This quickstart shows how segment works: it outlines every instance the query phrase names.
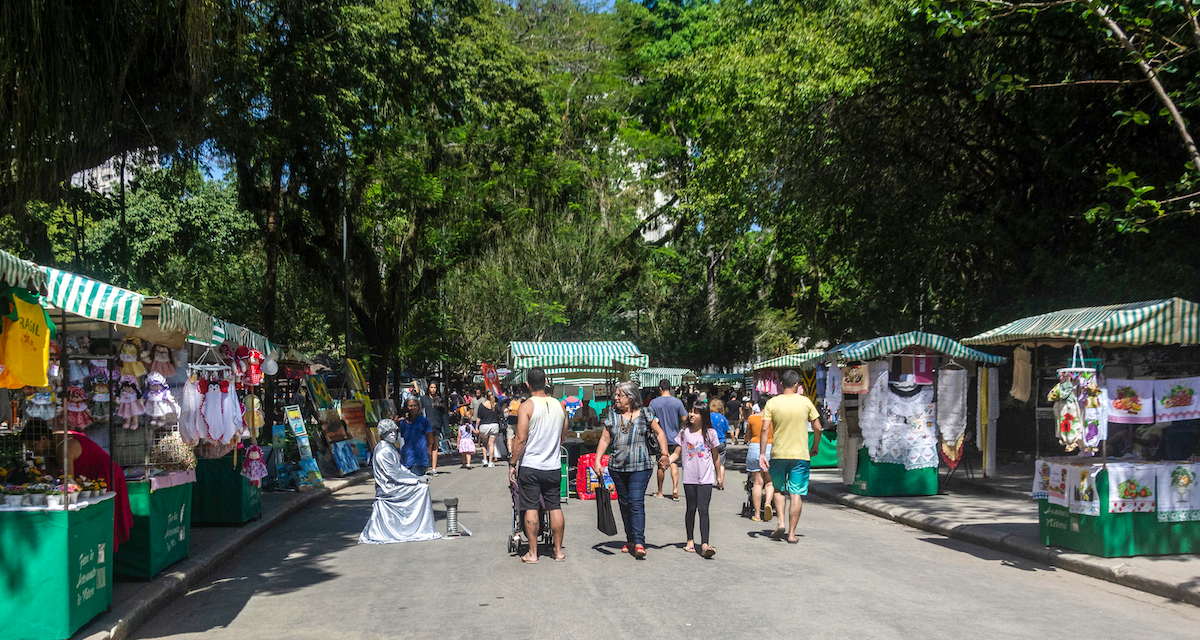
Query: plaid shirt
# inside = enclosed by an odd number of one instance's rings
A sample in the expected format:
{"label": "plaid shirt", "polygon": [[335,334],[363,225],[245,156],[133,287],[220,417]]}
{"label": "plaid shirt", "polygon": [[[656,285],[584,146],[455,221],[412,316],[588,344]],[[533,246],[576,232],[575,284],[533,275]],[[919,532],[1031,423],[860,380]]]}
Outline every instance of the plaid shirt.
{"label": "plaid shirt", "polygon": [[648,470],[655,467],[645,443],[645,436],[655,416],[643,407],[635,415],[632,421],[626,422],[624,418],[615,411],[608,411],[604,425],[610,432],[611,438],[609,469],[624,472]]}

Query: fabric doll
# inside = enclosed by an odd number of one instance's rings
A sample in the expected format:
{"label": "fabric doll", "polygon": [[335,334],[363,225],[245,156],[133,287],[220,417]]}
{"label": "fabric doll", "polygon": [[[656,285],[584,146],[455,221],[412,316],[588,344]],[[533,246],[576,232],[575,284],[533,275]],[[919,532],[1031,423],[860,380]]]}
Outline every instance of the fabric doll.
{"label": "fabric doll", "polygon": [[120,392],[118,398],[119,409],[118,407],[117,415],[125,419],[123,426],[127,429],[137,429],[139,425],[138,416],[145,414],[145,409],[140,398],[140,390],[137,380],[132,374],[122,375],[119,384]]}
{"label": "fabric doll", "polygon": [[262,459],[262,449],[257,445],[251,445],[247,450],[241,474],[250,480],[251,485],[257,487],[261,485],[261,480],[268,475],[266,466]]}
{"label": "fabric doll", "polygon": [[170,348],[164,345],[155,345],[151,351],[152,355],[149,371],[159,373],[165,378],[172,378],[176,373],[176,367],[172,360],[172,354]]}
{"label": "fabric doll", "polygon": [[139,377],[144,376],[147,372],[146,368],[140,360],[141,340],[133,337],[126,337],[122,343],[119,352],[119,359],[121,363],[122,385],[124,385],[124,377],[127,376]]}
{"label": "fabric doll", "polygon": [[206,390],[208,381],[199,381],[196,376],[192,374],[185,385],[183,397],[183,406],[180,413],[179,423],[179,430],[185,443],[194,444],[208,437],[207,427],[201,414],[201,408],[205,397],[201,389],[201,382]]}
{"label": "fabric doll", "polygon": [[53,420],[57,413],[57,408],[54,401],[53,394],[49,387],[44,387],[33,390],[32,394],[27,396],[25,406],[25,412],[27,419],[38,419],[46,421]]}
{"label": "fabric doll", "polygon": [[88,377],[95,379],[102,379],[106,384],[110,378],[110,374],[108,366],[108,361],[100,359],[94,359],[89,361],[89,372]]}
{"label": "fabric doll", "polygon": [[264,358],[262,353],[257,350],[250,350],[244,362],[246,363],[245,379],[246,383],[254,386],[261,385],[263,381],[263,376],[262,365]]}
{"label": "fabric doll", "polygon": [[[69,336],[66,341],[68,355],[80,355],[87,354],[90,347],[89,339],[85,336]],[[68,371],[69,381],[74,382],[82,381],[89,375],[90,371],[83,361],[71,359],[69,359]]]}
{"label": "fabric doll", "polygon": [[256,430],[262,427],[265,423],[261,402],[255,394],[247,394],[244,399],[243,404],[244,409],[243,416],[243,420],[246,428],[251,430],[252,433]]}
{"label": "fabric doll", "polygon": [[66,392],[66,401],[67,423],[71,428],[81,429],[85,428],[93,422],[87,402],[87,395],[83,388],[78,386],[70,386]]}
{"label": "fabric doll", "polygon": [[93,378],[93,383],[91,391],[91,399],[92,403],[90,413],[94,421],[99,422],[107,423],[109,419],[111,397],[108,384],[108,378],[107,371],[103,371],[102,375],[98,375]]}
{"label": "fabric doll", "polygon": [[211,440],[224,444],[229,442],[233,436],[228,419],[224,414],[225,397],[231,393],[230,381],[226,380],[216,381],[200,380],[199,387],[204,396],[201,408],[201,415],[204,421],[207,437]]}
{"label": "fabric doll", "polygon": [[166,418],[171,415],[179,415],[180,407],[170,392],[166,381],[163,375],[156,371],[151,371],[146,378],[146,391],[144,395],[143,403],[145,414],[150,417],[150,423],[152,427],[161,427],[166,424]]}
{"label": "fabric doll", "polygon": [[245,377],[248,371],[248,358],[251,351],[245,346],[241,346],[231,355],[232,363],[231,361],[233,376],[238,388],[241,389],[243,384],[247,383]]}

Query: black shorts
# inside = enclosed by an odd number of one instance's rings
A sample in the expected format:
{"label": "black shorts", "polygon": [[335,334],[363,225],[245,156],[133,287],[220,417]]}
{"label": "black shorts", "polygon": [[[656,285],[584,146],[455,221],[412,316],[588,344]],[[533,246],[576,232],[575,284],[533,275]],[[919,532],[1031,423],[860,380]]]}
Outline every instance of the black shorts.
{"label": "black shorts", "polygon": [[520,507],[521,511],[537,510],[543,507],[546,511],[561,510],[560,501],[560,491],[562,475],[560,469],[552,470],[542,470],[519,468],[517,482],[520,499]]}
{"label": "black shorts", "polygon": [[[669,456],[675,453],[676,450],[680,449],[680,445],[676,444],[669,444],[668,449],[666,453]],[[682,459],[680,458],[671,463],[673,465],[677,465],[682,466]]]}

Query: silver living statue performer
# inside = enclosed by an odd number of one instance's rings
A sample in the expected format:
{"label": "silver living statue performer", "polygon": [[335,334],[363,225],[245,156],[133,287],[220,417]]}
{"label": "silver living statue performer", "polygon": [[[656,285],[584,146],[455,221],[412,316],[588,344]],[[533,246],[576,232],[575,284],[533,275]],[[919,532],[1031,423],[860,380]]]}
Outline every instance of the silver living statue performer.
{"label": "silver living statue performer", "polygon": [[377,429],[380,440],[373,452],[372,467],[376,489],[376,497],[371,518],[360,535],[358,543],[381,544],[401,542],[432,540],[441,537],[434,529],[434,517],[427,478],[419,477],[403,466],[397,449],[398,427],[390,418],[379,421]]}

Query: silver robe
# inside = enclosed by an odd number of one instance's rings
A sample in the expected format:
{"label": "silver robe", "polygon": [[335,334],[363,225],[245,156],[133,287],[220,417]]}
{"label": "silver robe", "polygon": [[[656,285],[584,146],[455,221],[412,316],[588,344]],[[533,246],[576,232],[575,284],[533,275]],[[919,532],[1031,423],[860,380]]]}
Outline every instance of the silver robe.
{"label": "silver robe", "polygon": [[417,476],[401,465],[399,451],[389,442],[380,442],[373,451],[372,468],[375,479],[376,497],[371,518],[360,535],[358,543],[377,544],[431,540],[440,538],[434,527],[434,517],[428,483],[420,483]]}

